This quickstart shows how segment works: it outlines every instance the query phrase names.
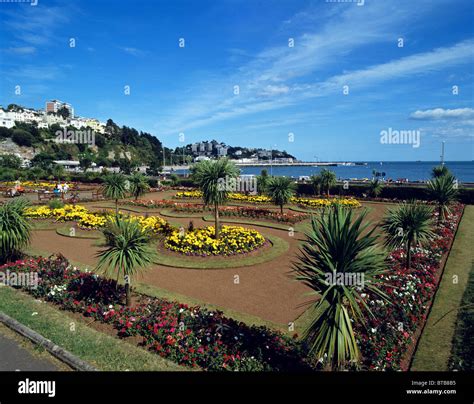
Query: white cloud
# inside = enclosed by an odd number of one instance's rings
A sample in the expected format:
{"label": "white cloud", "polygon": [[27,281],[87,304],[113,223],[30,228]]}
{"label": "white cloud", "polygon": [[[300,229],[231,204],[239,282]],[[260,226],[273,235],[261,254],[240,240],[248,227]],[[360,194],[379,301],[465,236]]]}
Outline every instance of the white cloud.
{"label": "white cloud", "polygon": [[414,112],[409,116],[413,119],[424,120],[454,119],[460,119],[462,120],[472,118],[474,117],[474,108],[462,108],[452,109],[434,108],[436,109],[423,110],[418,110]]}
{"label": "white cloud", "polygon": [[140,56],[144,54],[145,52],[139,49],[132,47],[123,47],[120,49],[126,53],[127,53],[134,56]]}
{"label": "white cloud", "polygon": [[6,52],[21,55],[28,55],[32,54],[36,52],[36,48],[32,46],[24,46],[20,47],[12,47],[5,49]]}
{"label": "white cloud", "polygon": [[266,96],[273,96],[278,95],[285,94],[289,92],[289,87],[285,85],[277,86],[279,85],[267,85],[261,92],[260,94]]}

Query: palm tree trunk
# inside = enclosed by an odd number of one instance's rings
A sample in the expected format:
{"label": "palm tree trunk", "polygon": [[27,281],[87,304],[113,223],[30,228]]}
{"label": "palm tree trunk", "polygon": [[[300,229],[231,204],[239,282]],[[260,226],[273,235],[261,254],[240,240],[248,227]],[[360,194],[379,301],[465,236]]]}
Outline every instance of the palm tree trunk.
{"label": "palm tree trunk", "polygon": [[407,250],[406,265],[406,269],[409,269],[411,266],[411,240],[410,238],[407,242]]}
{"label": "palm tree trunk", "polygon": [[440,203],[438,206],[438,225],[440,225],[441,224],[443,211],[442,206]]}
{"label": "palm tree trunk", "polygon": [[115,211],[117,217],[118,215],[118,199],[115,200],[115,206],[116,204]]}
{"label": "palm tree trunk", "polygon": [[281,204],[280,207],[281,214],[283,214],[283,204]]}
{"label": "palm tree trunk", "polygon": [[131,294],[130,281],[130,277],[127,283],[126,281],[125,287],[126,299],[126,306],[129,307],[131,306]]}
{"label": "palm tree trunk", "polygon": [[330,195],[330,187],[328,184],[327,191],[327,196],[329,199]]}
{"label": "palm tree trunk", "polygon": [[215,207],[215,238],[216,240],[219,239],[219,216],[218,205],[216,202]]}

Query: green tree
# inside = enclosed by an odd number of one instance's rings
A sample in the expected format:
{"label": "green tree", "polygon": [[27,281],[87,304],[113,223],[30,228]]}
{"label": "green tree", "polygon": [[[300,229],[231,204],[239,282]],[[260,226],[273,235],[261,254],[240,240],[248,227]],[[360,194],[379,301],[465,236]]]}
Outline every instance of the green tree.
{"label": "green tree", "polygon": [[156,258],[156,254],[150,243],[153,235],[148,231],[144,231],[136,219],[129,218],[122,218],[115,216],[104,229],[103,233],[106,241],[105,245],[105,249],[98,253],[98,259],[97,270],[105,273],[111,277],[115,275],[118,283],[119,279],[125,279],[126,303],[127,306],[131,306],[131,278],[141,270],[153,263]]}
{"label": "green tree", "polygon": [[387,235],[385,242],[386,245],[393,248],[398,248],[403,247],[406,254],[406,259],[405,266],[408,270],[411,266],[411,248],[419,244],[426,243],[434,234],[432,230],[433,227],[432,208],[428,205],[413,201],[408,203],[407,202],[401,203],[394,209],[389,209],[387,214],[382,222],[382,227]]}
{"label": "green tree", "polygon": [[314,190],[315,194],[315,195],[319,195],[321,191],[321,176],[319,175],[312,175],[310,178],[310,182]]}
{"label": "green tree", "polygon": [[432,200],[436,202],[438,206],[438,225],[443,220],[450,211],[449,206],[457,200],[458,191],[455,177],[449,173],[435,178],[428,181],[428,191],[430,196]]}
{"label": "green tree", "polygon": [[135,173],[129,178],[130,184],[130,190],[131,194],[135,197],[135,201],[136,200],[141,196],[145,194],[150,188],[147,179],[143,174],[139,173]]}
{"label": "green tree", "polygon": [[22,248],[26,247],[30,241],[31,228],[29,223],[24,214],[25,210],[30,203],[24,198],[19,198],[5,203],[0,208],[0,262],[6,262],[18,255]]}
{"label": "green tree", "polygon": [[381,181],[377,178],[373,179],[372,179],[369,184],[369,194],[374,197],[378,197],[382,191],[383,187],[383,185]]}
{"label": "green tree", "polygon": [[295,185],[292,179],[287,177],[273,177],[269,182],[267,188],[267,192],[268,196],[272,199],[273,203],[280,207],[281,213],[283,213],[283,206],[288,203],[293,196],[295,192]]}
{"label": "green tree", "polygon": [[257,178],[257,191],[259,195],[264,195],[267,191],[268,184],[270,180],[270,175],[269,177],[268,172],[266,169],[262,169],[260,174]]}
{"label": "green tree", "polygon": [[14,170],[18,170],[21,168],[22,162],[21,158],[13,154],[7,154],[5,155],[1,155],[0,158],[0,167],[14,169]]}
{"label": "green tree", "polygon": [[322,190],[323,189],[327,190],[327,195],[329,198],[330,194],[330,187],[335,185],[336,183],[336,175],[334,172],[327,169],[322,169],[319,175],[320,177]]}
{"label": "green tree", "polygon": [[219,239],[219,205],[223,204],[227,201],[229,192],[233,190],[227,186],[238,176],[238,170],[234,164],[230,162],[227,158],[216,160],[206,160],[195,164],[191,169],[193,179],[200,188],[203,194],[203,200],[206,205],[214,207],[215,225],[215,239]]}
{"label": "green tree", "polygon": [[313,307],[314,318],[302,337],[310,348],[310,353],[318,359],[324,360],[333,369],[344,368],[352,361],[359,361],[360,355],[354,334],[352,322],[365,324],[365,312],[372,316],[371,310],[360,295],[368,292],[384,299],[388,298],[379,288],[385,281],[379,276],[386,271],[387,253],[378,247],[378,235],[374,235],[375,226],[369,230],[370,222],[364,224],[367,210],[353,219],[353,211],[339,207],[334,207],[320,216],[312,218],[311,230],[307,235],[293,268],[296,273],[296,278],[310,288],[317,297]]}
{"label": "green tree", "polygon": [[449,169],[444,165],[439,165],[441,166],[437,166],[432,169],[432,178],[437,178],[445,175],[450,173]]}
{"label": "green tree", "polygon": [[54,164],[51,169],[51,173],[58,182],[60,182],[63,177],[64,179],[65,174],[65,171],[63,166],[56,164]]}
{"label": "green tree", "polygon": [[127,190],[126,187],[126,178],[123,174],[117,173],[107,174],[104,178],[103,191],[104,197],[115,200],[115,207],[116,215],[118,215],[118,200],[125,198]]}
{"label": "green tree", "polygon": [[85,156],[80,157],[79,162],[80,166],[83,170],[84,174],[92,165],[92,161],[93,162],[91,157],[87,155],[83,155]]}
{"label": "green tree", "polygon": [[29,132],[23,129],[14,129],[13,132],[12,137],[12,141],[16,143],[17,145],[22,146],[31,147],[34,141],[34,139],[33,135]]}

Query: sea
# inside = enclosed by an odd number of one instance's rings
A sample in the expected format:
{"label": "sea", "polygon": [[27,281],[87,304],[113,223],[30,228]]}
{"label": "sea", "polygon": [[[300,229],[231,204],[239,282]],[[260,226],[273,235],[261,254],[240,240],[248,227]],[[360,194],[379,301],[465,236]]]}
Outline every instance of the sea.
{"label": "sea", "polygon": [[[428,181],[431,177],[432,167],[440,165],[440,161],[399,162],[389,162],[367,162],[362,165],[346,165],[330,166],[326,167],[322,166],[251,166],[239,167],[242,174],[250,174],[259,175],[264,168],[271,174],[277,176],[286,176],[296,178],[303,176],[317,175],[324,167],[336,173],[337,178],[341,180],[370,179],[373,177],[373,170],[380,173],[385,180],[391,179],[396,181],[402,179],[412,182],[419,181]],[[474,161],[447,161],[445,164],[460,182],[469,183],[474,183]],[[182,170],[177,170],[176,173],[186,173]]]}

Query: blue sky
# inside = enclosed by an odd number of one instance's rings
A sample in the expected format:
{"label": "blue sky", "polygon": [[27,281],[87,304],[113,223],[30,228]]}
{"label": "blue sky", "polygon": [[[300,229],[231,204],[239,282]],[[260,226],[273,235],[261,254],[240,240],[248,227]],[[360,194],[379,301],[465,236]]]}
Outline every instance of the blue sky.
{"label": "blue sky", "polygon": [[[169,147],[179,146],[179,133],[185,133],[185,143],[214,139],[233,145],[284,149],[304,160],[410,160],[435,160],[439,158],[441,141],[445,140],[447,160],[473,160],[474,98],[474,3],[470,0],[364,0],[364,4],[293,0],[209,0],[61,1],[39,0],[38,5],[0,2],[0,105],[15,103],[41,109],[47,99],[58,99],[72,103],[77,115],[115,121],[154,134]],[[380,132],[387,129],[421,131],[420,147],[409,144],[381,144]],[[15,85],[21,85],[21,95],[15,95]],[[124,86],[130,86],[130,96],[124,93]],[[179,46],[179,38],[184,38],[184,47]],[[70,38],[75,39],[75,47],[70,46]],[[453,86],[457,86],[459,92],[453,95]],[[294,47],[289,46],[290,37],[294,40]]]}

